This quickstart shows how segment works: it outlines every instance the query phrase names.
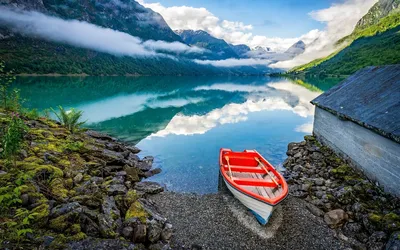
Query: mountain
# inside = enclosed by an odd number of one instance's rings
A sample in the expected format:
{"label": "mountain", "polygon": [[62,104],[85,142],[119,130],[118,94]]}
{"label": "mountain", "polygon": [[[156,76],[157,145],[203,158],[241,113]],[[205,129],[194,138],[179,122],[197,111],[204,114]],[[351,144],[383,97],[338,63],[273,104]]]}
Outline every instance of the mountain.
{"label": "mountain", "polygon": [[251,50],[248,46],[243,44],[235,45],[230,44],[230,46],[235,53],[242,58],[248,58],[248,57],[247,53],[251,51]]}
{"label": "mountain", "polygon": [[356,26],[355,30],[361,30],[369,27],[370,26],[377,24],[380,20],[395,11],[399,11],[400,1],[400,0],[380,0],[372,7],[366,15],[359,20]]}
{"label": "mountain", "polygon": [[24,10],[32,10],[41,12],[47,15],[55,16],[64,19],[73,19],[86,22],[127,33],[134,36],[139,37],[144,40],[163,40],[168,42],[181,41],[180,37],[173,32],[167,24],[161,15],[149,9],[144,7],[135,1],[131,0],[88,0],[82,1],[60,0],[0,0],[0,5],[4,5],[10,7],[15,7]]}
{"label": "mountain", "polygon": [[294,74],[303,74],[316,76],[337,75],[349,75],[366,66],[375,66],[400,63],[400,52],[399,48],[400,42],[399,38],[400,12],[400,0],[380,0],[370,9],[366,15],[359,20],[352,34],[339,40],[337,43],[340,49],[328,56],[324,58],[317,59],[307,64],[296,67],[288,72]]}
{"label": "mountain", "polygon": [[[174,54],[174,57],[137,57],[114,55],[93,50],[74,46],[61,42],[54,42],[35,36],[28,36],[16,32],[5,24],[0,22],[0,60],[6,62],[6,70],[13,70],[18,74],[70,74],[93,75],[171,75],[244,74],[261,74],[258,70],[252,67],[232,68],[219,68],[209,65],[201,65],[196,63],[190,58],[184,55]],[[65,20],[80,20],[103,27],[124,32],[144,40],[148,39],[172,42],[183,42],[180,36],[174,33],[159,14],[142,6],[133,0],[90,0],[82,1],[60,0],[0,0],[0,6],[23,10],[40,12],[48,16],[60,17]],[[234,56],[238,57],[230,48],[226,46]]]}
{"label": "mountain", "polygon": [[303,53],[305,53],[304,52],[306,48],[306,44],[302,41],[300,40],[294,44],[288,49],[284,52],[286,54],[293,55],[293,57],[294,57]]}
{"label": "mountain", "polygon": [[179,35],[183,41],[187,44],[198,47],[203,48],[209,51],[209,53],[204,53],[201,59],[215,60],[219,60],[231,58],[239,58],[238,54],[236,54],[229,44],[222,39],[219,39],[214,37],[208,33],[204,31],[200,30],[178,30],[174,32]]}
{"label": "mountain", "polygon": [[272,52],[272,51],[269,47],[261,46],[257,46],[253,48],[252,51],[267,52]]}

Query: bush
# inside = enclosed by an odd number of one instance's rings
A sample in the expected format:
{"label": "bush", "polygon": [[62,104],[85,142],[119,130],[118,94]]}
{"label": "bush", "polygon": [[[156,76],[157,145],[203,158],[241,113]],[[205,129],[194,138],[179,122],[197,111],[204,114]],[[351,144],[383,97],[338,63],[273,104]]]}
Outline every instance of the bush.
{"label": "bush", "polygon": [[85,125],[85,121],[81,122],[79,121],[83,115],[83,111],[81,111],[73,109],[66,111],[63,107],[59,106],[59,112],[56,112],[53,108],[52,110],[53,112],[56,116],[60,123],[72,133],[75,133],[84,123]]}
{"label": "bush", "polygon": [[27,130],[27,127],[23,121],[19,116],[18,114],[12,112],[11,116],[11,120],[5,131],[2,141],[3,150],[2,155],[8,162],[13,161],[13,162],[15,166],[15,160],[16,156],[20,149],[23,141],[23,137]]}

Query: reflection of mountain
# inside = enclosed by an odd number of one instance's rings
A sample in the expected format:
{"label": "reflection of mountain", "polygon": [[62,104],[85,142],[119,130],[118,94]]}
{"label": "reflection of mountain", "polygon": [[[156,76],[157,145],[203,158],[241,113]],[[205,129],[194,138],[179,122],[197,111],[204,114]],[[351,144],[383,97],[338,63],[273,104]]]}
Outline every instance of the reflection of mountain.
{"label": "reflection of mountain", "polygon": [[131,115],[121,117],[108,120],[90,126],[97,130],[103,131],[116,136],[121,139],[128,142],[136,144],[141,140],[154,133],[165,128],[168,123],[182,108],[162,108],[154,109],[150,108],[143,111],[138,112]]}
{"label": "reflection of mountain", "polygon": [[264,111],[284,110],[291,111],[302,117],[310,117],[313,113],[313,108],[309,101],[319,94],[279,78],[257,78],[253,77],[243,78],[226,78],[218,77],[214,78],[162,77],[89,77],[85,78],[35,78],[36,82],[30,82],[32,78],[19,78],[16,87],[21,88],[22,97],[31,99],[27,101],[28,107],[43,109],[60,105],[69,108],[73,107],[84,111],[84,117],[87,121],[88,126],[105,132],[131,142],[136,143],[149,136],[165,136],[169,134],[187,135],[192,134],[201,134],[221,125],[236,123],[246,120],[250,113]]}

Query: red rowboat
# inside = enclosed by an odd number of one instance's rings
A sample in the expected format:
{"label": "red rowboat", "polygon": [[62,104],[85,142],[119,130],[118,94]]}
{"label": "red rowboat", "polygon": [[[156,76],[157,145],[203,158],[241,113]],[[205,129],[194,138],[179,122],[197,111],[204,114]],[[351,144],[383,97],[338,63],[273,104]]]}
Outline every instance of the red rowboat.
{"label": "red rowboat", "polygon": [[234,152],[229,149],[220,149],[220,172],[228,188],[236,198],[242,202],[247,207],[251,210],[261,224],[265,225],[272,214],[274,207],[286,197],[288,193],[288,185],[283,177],[274,167],[255,150],[246,150],[243,152]]}

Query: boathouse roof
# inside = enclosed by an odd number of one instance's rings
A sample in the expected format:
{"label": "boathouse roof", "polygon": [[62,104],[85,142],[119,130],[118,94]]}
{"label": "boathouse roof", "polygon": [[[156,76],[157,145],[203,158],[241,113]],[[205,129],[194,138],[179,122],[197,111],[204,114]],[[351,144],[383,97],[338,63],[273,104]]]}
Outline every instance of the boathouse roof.
{"label": "boathouse roof", "polygon": [[322,109],[326,110],[342,119],[350,120],[358,124],[395,141],[400,143],[400,65],[394,65],[374,67],[368,67],[360,70],[326,92],[314,99],[311,103]]}

